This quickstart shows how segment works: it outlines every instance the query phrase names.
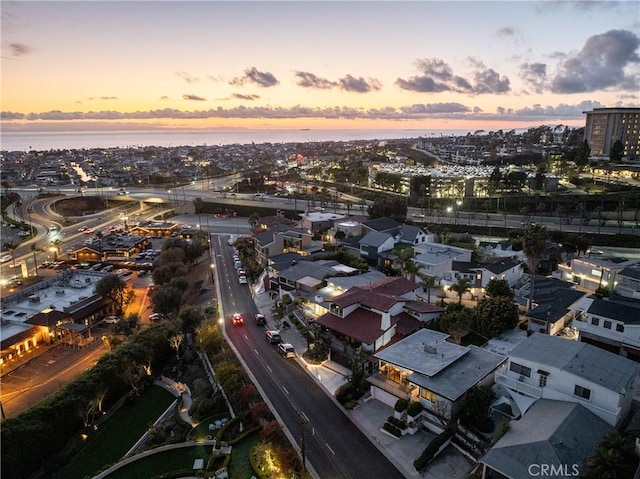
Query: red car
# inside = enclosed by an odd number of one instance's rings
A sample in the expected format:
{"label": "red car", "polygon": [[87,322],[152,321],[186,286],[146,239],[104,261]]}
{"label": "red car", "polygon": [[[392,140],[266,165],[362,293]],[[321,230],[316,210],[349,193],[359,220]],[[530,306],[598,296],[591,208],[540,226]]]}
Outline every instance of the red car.
{"label": "red car", "polygon": [[232,317],[232,324],[235,326],[243,325],[244,323],[244,319],[241,314],[237,313],[234,313]]}

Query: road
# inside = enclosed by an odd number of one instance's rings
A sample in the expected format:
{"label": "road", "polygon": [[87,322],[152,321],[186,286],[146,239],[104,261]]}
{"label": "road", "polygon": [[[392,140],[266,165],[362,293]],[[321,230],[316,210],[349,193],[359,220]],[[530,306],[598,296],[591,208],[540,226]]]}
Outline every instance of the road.
{"label": "road", "polygon": [[[399,478],[403,476],[379,451],[300,365],[294,359],[284,359],[277,353],[276,347],[266,342],[264,326],[256,326],[252,320],[257,310],[247,285],[240,285],[232,261],[233,249],[228,246],[224,236],[213,236],[213,244],[219,289],[225,292],[220,299],[227,335],[248,371],[250,371],[257,385],[300,447],[303,434],[305,446],[304,454],[307,461],[320,478],[334,478],[357,479],[369,477]],[[238,327],[231,326],[230,317],[235,311],[245,316],[245,325]]]}

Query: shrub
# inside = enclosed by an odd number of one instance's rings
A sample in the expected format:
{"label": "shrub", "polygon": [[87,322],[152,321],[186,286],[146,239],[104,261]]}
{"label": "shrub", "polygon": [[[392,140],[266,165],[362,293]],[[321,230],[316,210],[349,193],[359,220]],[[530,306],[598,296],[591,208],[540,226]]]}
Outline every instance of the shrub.
{"label": "shrub", "polygon": [[434,438],[427,446],[423,452],[414,462],[414,467],[418,472],[425,467],[435,456],[435,455],[443,444],[444,444],[453,436],[454,432],[452,429],[446,429],[444,432]]}
{"label": "shrub", "polygon": [[422,412],[424,408],[420,402],[412,401],[409,405],[407,409],[407,414],[412,417],[415,417]]}
{"label": "shrub", "polygon": [[401,398],[396,401],[395,407],[395,411],[400,412],[402,412],[406,410],[409,404],[408,400],[406,399]]}
{"label": "shrub", "polygon": [[402,434],[401,430],[392,424],[388,422],[387,422],[383,425],[383,429],[388,432],[397,437],[401,437],[403,435]]}
{"label": "shrub", "polygon": [[402,421],[398,419],[393,416],[389,416],[387,420],[387,422],[402,430],[407,428],[406,424]]}

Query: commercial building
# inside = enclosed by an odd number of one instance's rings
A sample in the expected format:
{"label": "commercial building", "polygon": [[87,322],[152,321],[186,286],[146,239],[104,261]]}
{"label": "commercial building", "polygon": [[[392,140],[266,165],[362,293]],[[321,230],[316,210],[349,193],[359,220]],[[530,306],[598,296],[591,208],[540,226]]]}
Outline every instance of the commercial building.
{"label": "commercial building", "polygon": [[589,145],[592,156],[601,156],[608,157],[612,146],[617,140],[621,141],[624,147],[623,156],[636,158],[640,157],[640,137],[639,133],[640,113],[640,108],[597,108],[592,111],[584,112],[586,114],[585,139]]}

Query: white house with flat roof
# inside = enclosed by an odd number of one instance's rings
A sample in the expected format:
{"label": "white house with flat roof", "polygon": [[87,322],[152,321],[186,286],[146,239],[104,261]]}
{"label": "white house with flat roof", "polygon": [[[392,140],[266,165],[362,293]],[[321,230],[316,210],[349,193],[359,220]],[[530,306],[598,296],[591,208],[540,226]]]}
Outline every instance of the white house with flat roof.
{"label": "white house with flat roof", "polygon": [[437,430],[437,425],[456,417],[460,412],[466,392],[475,385],[492,386],[494,379],[494,372],[506,360],[505,356],[474,346],[463,346],[447,341],[449,335],[428,329],[422,329],[373,355],[378,361],[378,373],[368,378],[372,396],[384,403],[394,407],[398,398],[403,398],[418,401],[426,408],[428,424],[426,425]]}
{"label": "white house with flat roof", "polygon": [[[530,404],[541,398],[579,403],[609,424],[615,426],[621,423],[629,413],[633,397],[634,383],[640,368],[640,364],[589,344],[539,333],[535,333],[510,352],[507,363],[495,373],[495,381],[509,390],[522,415]],[[521,401],[518,396],[528,397],[530,401]]]}
{"label": "white house with flat roof", "polygon": [[414,261],[422,266],[422,273],[431,277],[440,278],[452,277],[452,267],[454,261],[467,262],[471,262],[472,251],[467,249],[452,246],[438,243],[423,243],[413,247],[415,255]]}

